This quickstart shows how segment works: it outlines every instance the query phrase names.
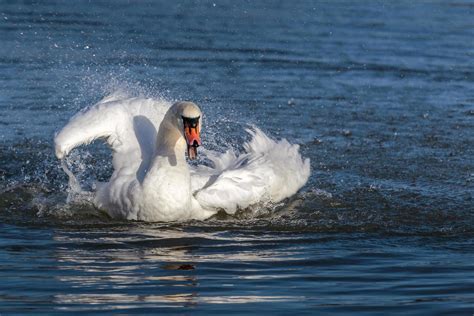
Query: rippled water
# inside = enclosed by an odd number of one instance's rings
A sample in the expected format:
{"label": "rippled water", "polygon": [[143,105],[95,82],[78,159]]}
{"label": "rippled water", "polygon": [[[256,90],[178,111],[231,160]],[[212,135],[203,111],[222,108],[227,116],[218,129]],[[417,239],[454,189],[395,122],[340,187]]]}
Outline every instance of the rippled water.
{"label": "rippled water", "polygon": [[[0,314],[44,314],[74,312],[214,314],[277,313],[467,315],[474,313],[474,210],[473,203],[474,181],[474,5],[465,1],[328,3],[279,1],[232,2],[228,1],[73,2],[46,1],[39,4],[0,0]],[[117,89],[133,95],[193,100],[200,104],[205,113],[204,146],[214,149],[238,147],[246,137],[244,127],[254,123],[275,137],[284,137],[301,145],[303,155],[312,159],[312,177],[299,194],[279,205],[242,211],[234,217],[221,214],[205,222],[151,223],[112,221],[85,202],[67,203],[68,181],[53,153],[52,137],[75,112]],[[95,179],[105,179],[111,174],[110,153],[99,143],[75,151],[67,162],[87,189]]]}

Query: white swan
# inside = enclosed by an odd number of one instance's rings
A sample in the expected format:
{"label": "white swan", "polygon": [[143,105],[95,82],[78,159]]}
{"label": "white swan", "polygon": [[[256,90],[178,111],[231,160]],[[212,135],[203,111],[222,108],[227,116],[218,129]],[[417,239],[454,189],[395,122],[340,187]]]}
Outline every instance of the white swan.
{"label": "white swan", "polygon": [[214,163],[213,168],[202,165],[195,167],[190,166],[186,163],[185,150],[191,160],[195,158],[200,141],[201,112],[198,106],[191,102],[178,102],[172,105],[164,101],[139,98],[124,98],[117,95],[111,95],[90,108],[75,115],[69,122],[54,138],[57,159],[62,159],[74,148],[80,145],[89,143],[98,138],[105,138],[113,152],[113,165],[114,171],[109,182],[100,184],[95,193],[94,204],[99,208],[107,211],[111,217],[148,221],[176,221],[194,219],[206,219],[222,209],[231,214],[241,208],[246,208],[257,203],[278,202],[296,193],[306,182],[310,173],[309,159],[302,160],[298,145],[293,145],[284,140],[274,141],[259,130],[251,131],[252,140],[244,145],[245,152],[237,157],[231,149],[222,154],[206,151],[206,155]]}

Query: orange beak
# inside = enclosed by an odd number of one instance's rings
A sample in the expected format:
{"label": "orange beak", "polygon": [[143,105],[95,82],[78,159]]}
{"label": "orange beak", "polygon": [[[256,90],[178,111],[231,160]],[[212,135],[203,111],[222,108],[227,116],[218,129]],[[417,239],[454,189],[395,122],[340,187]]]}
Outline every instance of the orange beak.
{"label": "orange beak", "polygon": [[184,132],[187,145],[187,150],[189,159],[193,160],[197,158],[197,149],[201,144],[199,123],[195,124],[189,124],[186,122],[184,122]]}

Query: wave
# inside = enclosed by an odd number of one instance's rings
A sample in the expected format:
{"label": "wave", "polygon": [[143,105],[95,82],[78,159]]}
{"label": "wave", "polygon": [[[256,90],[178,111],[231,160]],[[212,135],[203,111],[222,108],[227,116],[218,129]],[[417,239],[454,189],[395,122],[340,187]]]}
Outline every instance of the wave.
{"label": "wave", "polygon": [[[51,191],[40,184],[19,183],[0,191],[0,222],[15,225],[80,228],[146,225],[151,228],[158,227],[178,228],[191,227],[198,227],[205,230],[220,231],[225,230],[298,232],[319,233],[370,233],[396,235],[441,236],[474,235],[474,216],[469,210],[452,212],[398,205],[392,206],[383,193],[370,188],[349,191],[341,196],[334,196],[327,192],[316,189],[310,189],[276,205],[262,205],[238,211],[234,216],[221,212],[206,221],[191,221],[183,223],[155,223],[133,222],[112,219],[105,213],[95,208],[86,193],[74,199],[67,199],[68,192]],[[366,201],[371,207],[364,207],[362,201]]]}

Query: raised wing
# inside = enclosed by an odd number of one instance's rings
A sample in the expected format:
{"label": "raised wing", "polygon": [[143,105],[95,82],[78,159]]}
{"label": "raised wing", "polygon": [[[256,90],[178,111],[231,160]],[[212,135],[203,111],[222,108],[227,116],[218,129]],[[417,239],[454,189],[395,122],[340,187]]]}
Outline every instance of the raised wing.
{"label": "raised wing", "polygon": [[170,105],[166,102],[140,98],[122,98],[124,96],[112,95],[105,98],[95,105],[80,112],[71,118],[68,123],[55,137],[55,146],[56,156],[60,159],[64,158],[71,150],[78,146],[88,144],[98,138],[105,139],[108,144],[113,151],[113,164],[115,172],[121,170],[128,173],[136,172],[139,179],[143,177],[154,152],[158,127]]}

